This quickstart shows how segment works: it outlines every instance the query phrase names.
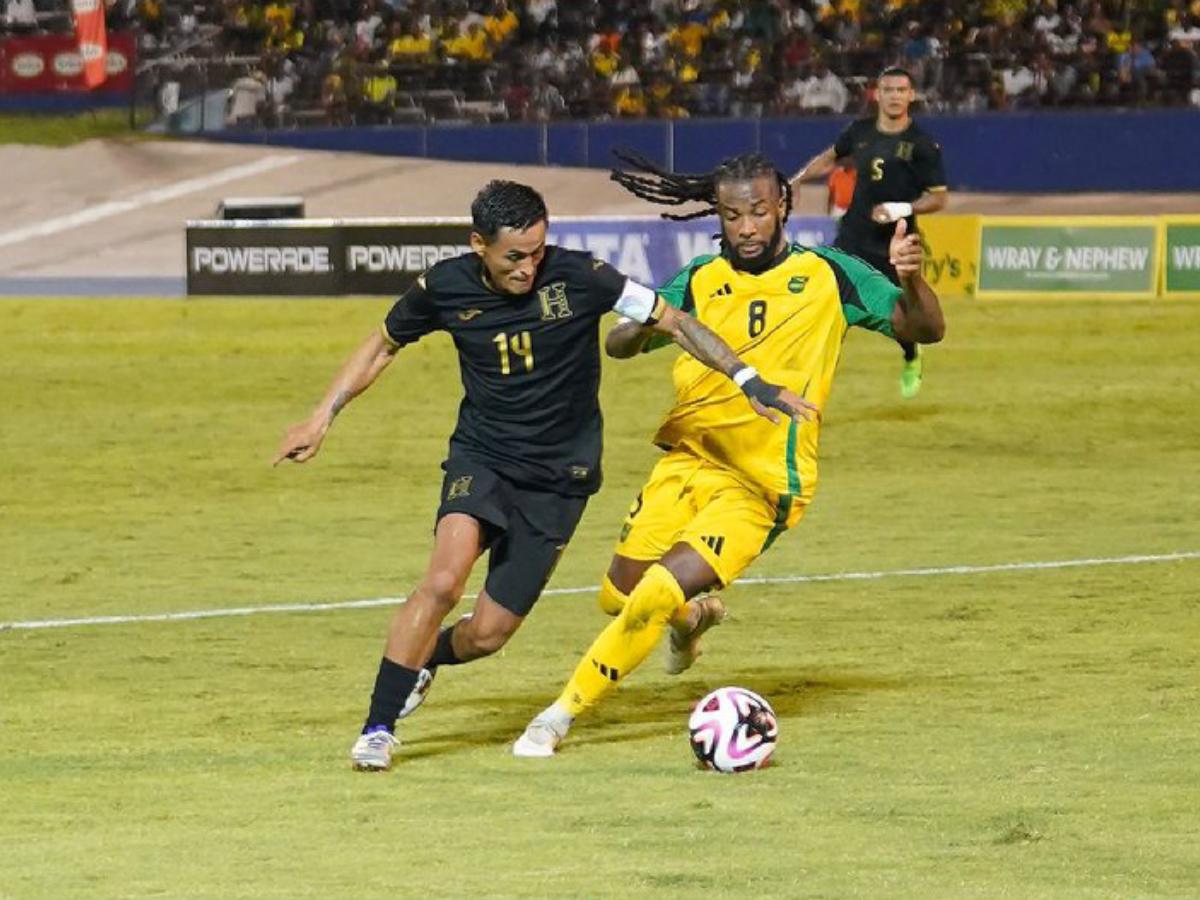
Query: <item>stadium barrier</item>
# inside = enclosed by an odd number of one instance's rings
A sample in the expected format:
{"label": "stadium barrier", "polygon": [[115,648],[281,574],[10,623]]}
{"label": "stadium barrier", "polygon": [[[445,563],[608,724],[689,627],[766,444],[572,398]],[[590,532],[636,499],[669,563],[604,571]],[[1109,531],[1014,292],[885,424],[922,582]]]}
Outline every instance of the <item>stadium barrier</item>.
{"label": "stadium barrier", "polygon": [[[1010,217],[938,215],[921,219],[926,256],[924,276],[941,296],[992,299],[1067,297],[1123,299],[1200,296],[1200,216],[1134,217]],[[294,296],[396,295],[436,261],[468,250],[469,219],[456,217],[416,219],[210,220],[187,222],[186,239],[187,294],[191,295]],[[713,221],[669,222],[655,216],[553,218],[548,240],[570,249],[586,249],[644,284],[663,285],[695,256],[717,251],[717,226]],[[836,223],[825,217],[800,217],[787,222],[788,240],[808,246],[832,242]]]}
{"label": "stadium barrier", "polygon": [[[474,124],[449,123],[426,126],[324,127],[283,130],[227,130],[202,135],[213,140],[461,161],[605,168],[614,164],[613,149],[633,149],[678,172],[705,171],[727,156],[750,151],[764,152],[786,170],[794,171],[813,155],[832,145],[849,121],[849,117],[813,116],[787,118]],[[952,189],[1009,192],[1120,191],[1200,191],[1200,167],[1195,166],[1191,149],[1200,145],[1200,116],[1191,108],[1139,110],[1016,112],[973,115],[921,115],[918,122],[941,143]]]}

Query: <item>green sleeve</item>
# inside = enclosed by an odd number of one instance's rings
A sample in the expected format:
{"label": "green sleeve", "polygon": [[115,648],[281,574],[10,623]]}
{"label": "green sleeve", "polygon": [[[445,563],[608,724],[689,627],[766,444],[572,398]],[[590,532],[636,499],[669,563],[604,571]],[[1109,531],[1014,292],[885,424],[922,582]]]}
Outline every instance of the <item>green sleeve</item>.
{"label": "green sleeve", "polygon": [[[665,285],[658,289],[657,293],[670,305],[685,312],[692,313],[694,309],[694,302],[690,288],[691,277],[696,269],[714,259],[715,255],[709,254],[695,257]],[[645,344],[642,352],[648,352],[673,343],[667,335],[654,334]]]}
{"label": "green sleeve", "polygon": [[885,276],[858,257],[830,247],[815,247],[810,249],[826,261],[834,273],[837,283],[844,315],[849,325],[862,327],[895,338],[892,328],[892,316],[896,303],[902,291]]}

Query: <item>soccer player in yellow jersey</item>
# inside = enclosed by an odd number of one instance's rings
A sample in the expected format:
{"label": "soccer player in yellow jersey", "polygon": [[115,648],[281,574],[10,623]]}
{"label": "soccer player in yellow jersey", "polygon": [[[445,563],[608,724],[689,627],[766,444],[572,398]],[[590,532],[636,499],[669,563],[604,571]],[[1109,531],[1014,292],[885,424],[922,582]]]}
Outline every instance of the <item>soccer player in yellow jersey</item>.
{"label": "soccer player in yellow jersey", "polygon": [[[630,510],[601,590],[600,605],[615,617],[589,648],[557,700],[534,718],[512,748],[517,757],[551,757],[576,718],[625,680],[669,630],[668,672],[676,674],[688,668],[699,654],[699,636],[725,616],[721,599],[705,591],[729,584],[782,534],[800,520],[816,489],[819,415],[808,422],[766,421],[747,408],[737,389],[685,355],[673,366],[676,400],[653,440],[665,450]],[[721,253],[694,259],[659,294],[718,333],[746,363],[770,381],[789,388],[823,411],[848,328],[856,325],[891,337],[929,344],[941,340],[945,326],[937,296],[921,276],[922,248],[900,220],[888,250],[899,286],[856,257],[831,248],[787,245],[783,228],[792,204],[788,180],[762,155],[735,156],[705,175],[674,175],[636,157],[625,158],[641,171],[614,172],[614,179],[640,197],[668,205],[702,202],[706,208],[676,220],[716,213],[722,225]],[[623,319],[606,337],[606,351],[614,357],[630,356],[663,343],[644,327]]]}

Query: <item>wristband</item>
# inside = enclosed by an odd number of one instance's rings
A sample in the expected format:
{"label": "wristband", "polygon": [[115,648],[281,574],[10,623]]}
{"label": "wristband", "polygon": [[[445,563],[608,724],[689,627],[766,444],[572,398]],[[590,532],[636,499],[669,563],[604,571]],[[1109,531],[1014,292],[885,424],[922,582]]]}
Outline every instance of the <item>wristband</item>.
{"label": "wristband", "polygon": [[913,215],[913,207],[911,203],[907,202],[886,202],[881,205],[889,217],[889,221],[894,222],[902,218],[906,218]]}
{"label": "wristband", "polygon": [[738,387],[743,389],[748,381],[758,376],[758,372],[754,367],[746,365],[734,373],[731,377],[734,382]]}

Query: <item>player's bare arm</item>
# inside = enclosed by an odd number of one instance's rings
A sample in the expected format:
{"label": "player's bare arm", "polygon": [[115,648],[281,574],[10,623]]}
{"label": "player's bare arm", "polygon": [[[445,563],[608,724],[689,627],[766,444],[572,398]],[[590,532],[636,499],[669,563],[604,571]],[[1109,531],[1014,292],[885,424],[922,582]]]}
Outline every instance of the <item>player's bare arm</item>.
{"label": "player's bare arm", "polygon": [[837,155],[834,147],[830,146],[809,160],[790,180],[793,186],[804,182],[818,179],[827,176],[836,167]]}
{"label": "player's bare arm", "polygon": [[605,353],[613,358],[623,359],[635,357],[642,351],[653,333],[652,329],[630,319],[622,318],[608,333],[605,338]]}
{"label": "player's bare arm", "polygon": [[699,361],[731,378],[747,396],[756,413],[775,423],[780,421],[776,409],[796,421],[811,420],[820,415],[817,407],[787,389],[768,383],[759,376],[756,370],[743,362],[720,336],[694,317],[663,302],[661,317],[649,327],[654,331],[668,335],[687,352]]}
{"label": "player's bare arm", "polygon": [[289,427],[272,462],[273,467],[286,459],[299,463],[305,462],[316,455],[325,436],[336,417],[347,404],[371,385],[394,358],[396,350],[384,337],[381,331],[376,331],[361,344],[338,372],[327,392],[308,418]]}
{"label": "player's bare arm", "polygon": [[902,293],[893,311],[892,326],[896,338],[922,344],[935,343],[943,339],[945,332],[944,316],[937,295],[922,276],[923,251],[918,234],[907,234],[907,221],[902,219],[897,222],[896,230],[889,247],[890,261],[899,276]]}
{"label": "player's bare arm", "polygon": [[891,223],[914,214],[926,214],[935,213],[945,209],[949,201],[949,192],[944,188],[932,190],[927,190],[916,200],[910,203],[904,202],[888,202],[875,205],[872,209],[871,217],[874,221],[881,224]]}

